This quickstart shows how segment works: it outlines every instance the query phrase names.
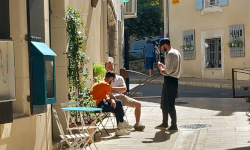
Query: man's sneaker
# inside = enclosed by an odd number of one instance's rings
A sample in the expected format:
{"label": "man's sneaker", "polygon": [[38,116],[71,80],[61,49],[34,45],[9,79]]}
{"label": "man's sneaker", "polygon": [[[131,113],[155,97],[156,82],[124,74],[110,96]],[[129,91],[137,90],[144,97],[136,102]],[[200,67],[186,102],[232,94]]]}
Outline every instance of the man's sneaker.
{"label": "man's sneaker", "polygon": [[178,131],[178,130],[177,126],[172,126],[172,125],[166,130],[171,131]]}
{"label": "man's sneaker", "polygon": [[169,125],[164,125],[163,123],[155,127],[155,129],[159,129],[164,130],[169,127],[167,126]]}
{"label": "man's sneaker", "polygon": [[137,123],[134,125],[134,129],[137,131],[143,131],[145,129],[145,125],[139,124],[141,123]]}
{"label": "man's sneaker", "polygon": [[119,122],[117,128],[120,129],[131,129],[134,127],[130,125],[129,125],[127,121],[124,120],[123,122]]}
{"label": "man's sneaker", "polygon": [[130,133],[130,131],[127,131],[123,129],[117,129],[115,134],[118,136],[127,135],[131,134]]}

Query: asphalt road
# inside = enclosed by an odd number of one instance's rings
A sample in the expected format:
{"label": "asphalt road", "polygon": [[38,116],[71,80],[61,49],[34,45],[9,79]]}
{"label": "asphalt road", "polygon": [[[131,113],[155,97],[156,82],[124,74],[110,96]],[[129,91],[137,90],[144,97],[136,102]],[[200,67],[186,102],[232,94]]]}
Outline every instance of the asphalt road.
{"label": "asphalt road", "polygon": [[[184,97],[193,98],[191,97],[200,98],[232,98],[233,96],[232,90],[230,89],[212,88],[201,87],[187,86],[179,86],[179,91],[178,89],[179,95],[179,97]],[[138,92],[142,93],[143,96],[161,96],[162,88],[162,84],[155,84],[149,83],[145,85],[138,91]],[[237,90],[236,93],[236,95],[250,95],[250,91],[242,90]]]}

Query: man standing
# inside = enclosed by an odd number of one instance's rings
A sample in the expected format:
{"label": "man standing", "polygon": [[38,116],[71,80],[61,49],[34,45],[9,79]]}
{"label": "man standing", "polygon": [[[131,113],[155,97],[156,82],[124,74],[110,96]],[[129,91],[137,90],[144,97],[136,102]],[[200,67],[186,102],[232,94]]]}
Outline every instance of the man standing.
{"label": "man standing", "polygon": [[151,41],[150,40],[149,38],[146,43],[147,43],[145,46],[145,69],[148,70],[149,74],[149,76],[153,76],[153,61],[154,63],[153,55],[154,47]]}
{"label": "man standing", "polygon": [[[135,114],[136,122],[134,126],[134,129],[137,131],[143,131],[145,127],[145,126],[140,123],[141,109],[141,103],[132,98],[127,96],[121,93],[123,93],[127,91],[127,88],[124,80],[122,76],[116,74],[115,80],[114,81],[111,85],[112,89],[112,93],[119,99],[121,100],[124,106],[133,107],[135,108]],[[111,61],[107,61],[105,64],[105,67],[107,71],[114,71],[113,63]]]}
{"label": "man standing", "polygon": [[112,72],[107,72],[105,76],[104,80],[99,83],[96,83],[92,86],[90,94],[92,95],[94,100],[96,100],[96,103],[97,107],[102,108],[102,112],[111,112],[115,113],[117,124],[116,136],[117,135],[129,135],[130,133],[131,132],[124,130],[133,128],[123,119],[125,113],[124,112],[123,106],[121,101],[118,99],[112,94],[110,85],[113,81],[115,78],[115,74]]}
{"label": "man standing", "polygon": [[[164,80],[162,92],[161,105],[162,112],[163,116],[163,120],[161,124],[155,127],[157,129],[166,129],[174,131],[178,130],[177,125],[177,118],[175,106],[175,99],[177,94],[178,88],[178,78],[180,77],[181,65],[181,56],[178,50],[175,49],[171,46],[169,38],[162,38],[160,42],[160,48],[166,52],[168,52],[165,65],[161,63],[158,63],[158,68],[159,66],[160,71],[164,76]],[[170,115],[171,121],[171,125],[168,129],[168,114]]]}

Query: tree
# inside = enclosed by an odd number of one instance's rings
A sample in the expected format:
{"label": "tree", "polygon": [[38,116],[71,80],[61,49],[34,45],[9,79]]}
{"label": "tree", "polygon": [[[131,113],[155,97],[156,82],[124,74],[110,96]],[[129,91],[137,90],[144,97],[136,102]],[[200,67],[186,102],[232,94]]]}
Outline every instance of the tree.
{"label": "tree", "polygon": [[160,7],[160,0],[139,0],[138,3],[137,18],[135,18],[129,19],[128,23],[125,24],[126,27],[128,27],[129,33],[134,35],[138,38],[148,36],[146,37],[153,36],[158,36],[161,28],[163,27],[163,21],[161,20],[162,16],[162,11]]}

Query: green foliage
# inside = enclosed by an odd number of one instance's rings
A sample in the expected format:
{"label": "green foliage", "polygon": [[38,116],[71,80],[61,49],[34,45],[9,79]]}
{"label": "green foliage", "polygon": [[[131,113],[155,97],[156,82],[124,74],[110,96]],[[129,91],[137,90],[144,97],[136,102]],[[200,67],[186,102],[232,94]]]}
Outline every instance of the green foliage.
{"label": "green foliage", "polygon": [[141,58],[137,58],[131,54],[129,54],[129,61],[140,60],[138,59],[143,59],[143,57]]}
{"label": "green foliage", "polygon": [[98,77],[97,78],[96,80],[98,80],[96,81],[101,80],[105,77],[106,71],[104,63],[94,63],[93,66],[93,74]]}
{"label": "green foliage", "polygon": [[69,79],[69,83],[68,98],[69,100],[80,101],[80,104],[87,101],[84,100],[90,101],[88,102],[91,103],[94,101],[89,96],[90,89],[86,86],[86,83],[90,80],[88,79],[89,71],[85,66],[90,60],[89,56],[88,58],[84,51],[85,47],[85,43],[87,40],[87,36],[82,33],[81,30],[85,30],[87,29],[83,21],[80,13],[81,9],[76,11],[72,8],[68,7],[66,14],[66,22],[67,28],[66,28],[68,35],[68,50],[66,55],[69,60],[68,73],[67,75]]}
{"label": "green foliage", "polygon": [[159,4],[161,2],[158,0],[139,0],[138,3],[137,18],[135,18],[129,19],[129,22],[124,25],[127,27],[128,27],[129,33],[135,35],[139,38],[140,37],[158,36],[160,32],[160,28],[164,27],[163,26],[163,21],[161,20],[162,16],[162,11]]}
{"label": "green foliage", "polygon": [[250,96],[246,96],[246,98],[245,98],[247,103],[250,103]]}

